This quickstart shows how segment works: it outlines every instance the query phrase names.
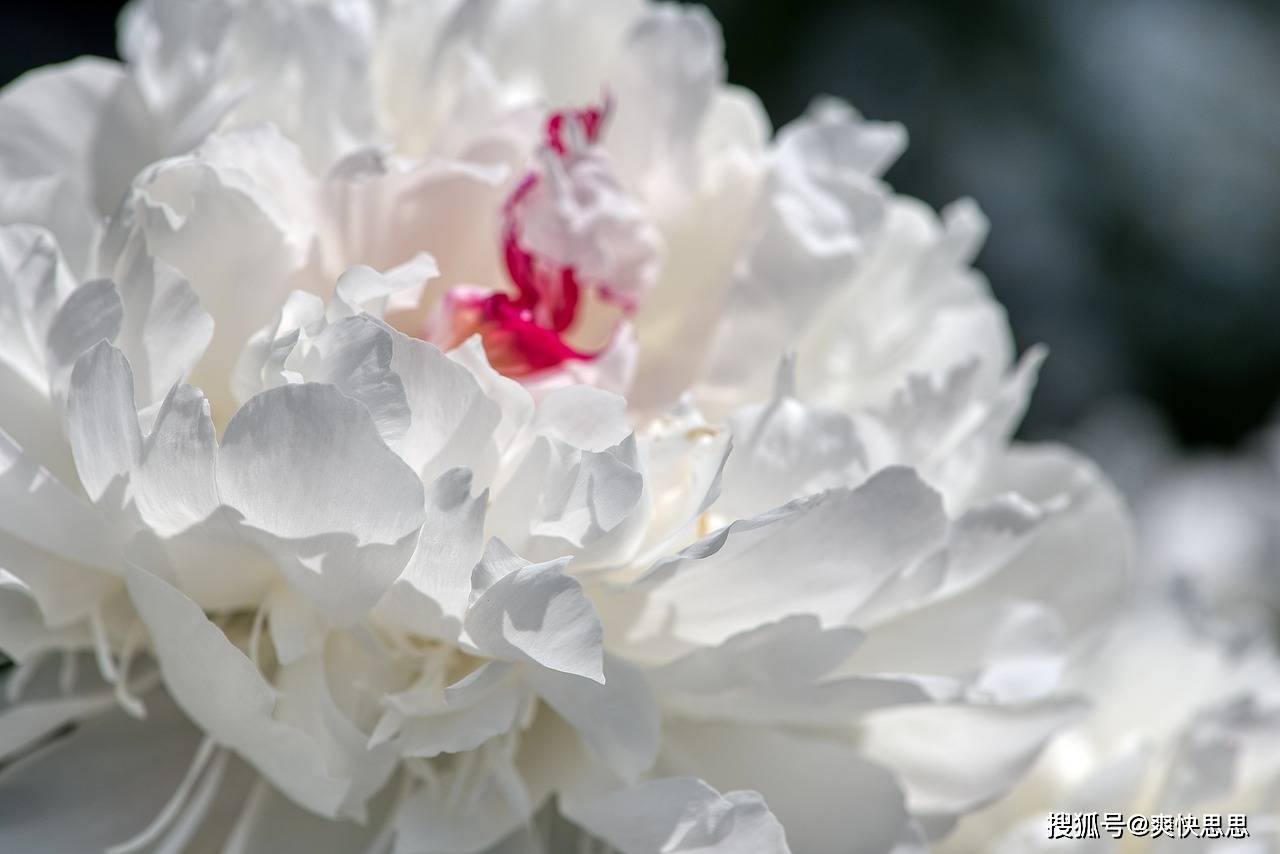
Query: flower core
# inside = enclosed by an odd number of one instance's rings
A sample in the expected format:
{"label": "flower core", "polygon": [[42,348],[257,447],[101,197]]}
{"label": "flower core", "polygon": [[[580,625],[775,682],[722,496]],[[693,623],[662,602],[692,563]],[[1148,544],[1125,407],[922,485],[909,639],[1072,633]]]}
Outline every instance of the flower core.
{"label": "flower core", "polygon": [[562,231],[569,237],[560,243],[570,243],[589,217],[595,189],[574,174],[578,164],[588,158],[600,137],[609,111],[608,101],[601,105],[553,112],[544,123],[545,137],[538,151],[540,165],[524,176],[502,206],[502,249],[504,265],[515,293],[468,286],[453,287],[446,293],[439,311],[428,321],[425,337],[448,350],[479,333],[488,359],[495,369],[512,378],[530,378],[570,361],[591,361],[601,356],[608,346],[575,345],[569,339],[586,312],[585,303],[592,297],[615,309],[614,332],[619,319],[634,312],[637,302],[605,281],[585,274],[569,257],[573,251],[550,252],[527,239],[531,230]]}

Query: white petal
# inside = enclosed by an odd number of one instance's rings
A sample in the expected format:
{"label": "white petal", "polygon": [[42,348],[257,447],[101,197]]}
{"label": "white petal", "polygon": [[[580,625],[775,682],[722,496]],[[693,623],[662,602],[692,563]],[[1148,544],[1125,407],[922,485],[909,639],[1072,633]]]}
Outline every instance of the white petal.
{"label": "white petal", "polygon": [[813,616],[795,616],[731,637],[719,646],[696,650],[651,672],[650,679],[665,710],[693,719],[728,719],[765,724],[817,725],[823,723],[842,726],[872,708],[926,700],[922,691],[909,681],[882,677],[835,679],[830,674],[851,655],[862,640],[862,632],[849,628],[823,629]]}
{"label": "white petal", "polygon": [[419,253],[414,258],[383,273],[366,266],[359,265],[344,272],[336,284],[334,306],[341,306],[355,314],[362,309],[375,317],[381,318],[388,312],[412,310],[422,298],[422,291],[428,281],[441,275],[434,257],[426,253]]}
{"label": "white petal", "polygon": [[773,399],[768,404],[749,406],[729,417],[735,446],[724,469],[724,485],[716,511],[731,519],[747,518],[800,497],[858,481],[866,466],[866,456],[852,417],[836,409],[805,404],[794,397],[794,363],[789,357],[782,362]]}
{"label": "white petal", "polygon": [[585,451],[548,436],[538,436],[493,500],[490,510],[489,531],[522,553],[541,560],[580,551],[599,542],[602,549],[613,541],[604,542],[611,533],[623,538],[631,532],[628,522],[639,522],[644,481],[639,469],[637,447],[633,435],[601,452]]}
{"label": "white petal", "polygon": [[[69,561],[0,530],[0,563],[22,581],[38,604],[41,616],[50,626],[64,627],[87,616],[121,588],[120,572],[122,564],[112,571],[102,570],[80,563]],[[107,553],[118,557],[121,551],[112,543]]]}
{"label": "white petal", "polygon": [[[662,223],[668,257],[662,274],[634,321],[642,357],[628,397],[632,411],[655,413],[674,405],[701,377],[713,339],[707,332],[723,322],[733,276],[744,244],[755,226],[753,212],[760,183],[761,164],[754,158],[734,158],[717,164],[717,175],[691,197],[681,212]],[[688,282],[700,282],[698,300],[689,300]],[[690,191],[683,185],[675,191],[682,195]],[[714,230],[705,228],[708,222],[716,223]]]}
{"label": "white petal", "polygon": [[[0,183],[9,185],[51,175],[65,177],[67,189],[66,203],[100,217],[113,212],[139,169],[160,156],[158,134],[132,80],[122,64],[93,57],[83,58],[31,72],[5,89],[0,99]],[[59,232],[76,270],[85,270],[92,245],[72,233]],[[59,105],[57,110],[49,110],[50,103]]]}
{"label": "white petal", "polygon": [[[975,596],[1002,595],[1044,601],[1064,619],[1068,636],[1082,639],[1106,625],[1132,583],[1133,553],[1131,522],[1121,498],[1093,464],[1067,448],[1051,445],[1039,447],[1015,447],[996,465],[990,489],[994,492],[1014,491],[1037,503],[1055,505],[1056,513],[1042,523],[1036,535],[1005,569],[974,589]],[[1057,583],[1062,578],[1071,578],[1071,584]]]}
{"label": "white petal", "polygon": [[147,252],[185,278],[218,329],[191,375],[190,382],[203,389],[213,405],[215,421],[223,425],[233,410],[229,383],[237,357],[248,338],[270,320],[291,288],[292,276],[306,263],[314,233],[314,206],[305,201],[312,182],[300,163],[297,148],[274,130],[255,126],[208,139],[198,153],[160,162],[139,176],[125,211],[113,221],[102,250],[103,263],[113,268],[141,236]]}
{"label": "white petal", "polygon": [[511,757],[500,746],[489,744],[461,757],[431,785],[422,785],[405,800],[397,816],[395,854],[460,854],[485,850],[528,821],[534,808],[546,794],[530,792],[524,784],[520,766],[523,756]]}
{"label": "white petal", "polygon": [[216,511],[220,504],[214,478],[217,443],[207,401],[199,390],[187,385],[176,385],[170,390],[157,415],[151,432],[143,444],[140,464],[133,476],[137,506],[144,521],[160,536],[172,536],[207,518]]}
{"label": "white petal", "polygon": [[895,777],[845,744],[770,728],[682,722],[667,725],[657,773],[698,777],[722,792],[746,788],[760,793],[785,830],[793,850],[813,854],[888,854],[909,820]]}
{"label": "white petal", "polygon": [[231,383],[236,402],[242,404],[259,392],[292,381],[285,373],[285,364],[300,340],[318,333],[325,325],[325,307],[323,301],[313,294],[295,290],[290,292],[272,322],[256,332],[249,340],[237,358]]}
{"label": "white petal", "polygon": [[451,640],[458,637],[472,590],[471,575],[483,552],[483,526],[488,498],[487,493],[471,497],[471,472],[460,468],[446,471],[426,491],[427,514],[414,552],[404,571],[376,608],[379,616],[417,634]]}
{"label": "white petal", "polygon": [[[331,776],[350,780],[350,788],[339,810],[342,817],[363,821],[367,818],[366,805],[369,798],[383,787],[394,771],[398,758],[391,744],[368,748],[368,735],[358,728],[337,705],[326,675],[324,651],[310,653],[281,668],[274,683],[278,694],[274,718],[284,725],[293,727],[308,737],[326,773]],[[349,680],[358,673],[361,680],[369,680],[369,674],[343,669],[337,673],[338,679]],[[338,690],[361,690],[361,686],[343,684]]]}
{"label": "white petal", "polygon": [[91,500],[98,501],[115,482],[126,479],[139,460],[141,451],[141,437],[134,398],[132,372],[123,354],[105,341],[99,343],[79,358],[72,372],[68,395],[68,433],[81,481]]}
{"label": "white petal", "polygon": [[366,409],[331,386],[305,384],[269,389],[246,403],[229,424],[218,456],[217,483],[223,502],[243,516],[244,523],[266,535],[264,543],[292,583],[334,617],[345,620],[363,612],[377,601],[405,566],[423,519],[423,489],[417,478],[382,442]]}
{"label": "white petal", "polygon": [[905,129],[897,123],[865,121],[850,105],[832,98],[818,98],[811,106],[805,121],[790,125],[779,133],[780,158],[788,169],[800,169],[821,175],[828,180],[837,180],[843,176],[845,180],[854,181],[856,176],[879,176],[900,156],[907,142]]}
{"label": "white petal", "polygon": [[431,344],[393,332],[394,346],[393,368],[403,381],[411,415],[410,429],[395,446],[397,451],[425,482],[430,482],[449,468],[466,465],[484,483],[491,476],[497,450],[493,443],[493,432],[502,417],[499,406],[484,393],[470,372],[450,359]]}
{"label": "white petal", "polygon": [[535,432],[587,451],[601,452],[622,442],[631,432],[626,413],[626,400],[621,396],[586,386],[572,386],[549,393],[538,402],[536,413],[531,429]]}
{"label": "white petal", "polygon": [[692,644],[718,644],[739,632],[795,614],[815,614],[824,626],[847,624],[856,609],[884,583],[936,550],[947,528],[939,497],[909,469],[886,469],[855,490],[836,490],[753,519],[736,523],[656,565],[637,583],[648,596],[633,637],[660,631]]}
{"label": "white petal", "polygon": [[409,428],[410,410],[401,378],[392,370],[393,333],[368,316],[343,318],[328,325],[312,340],[302,353],[296,349],[284,367],[312,382],[332,384],[367,408],[384,440],[391,445],[403,437]]}
{"label": "white petal", "polygon": [[884,147],[879,138],[886,133],[880,126],[865,126],[856,112],[821,101],[802,117],[780,131],[775,162],[758,211],[757,234],[736,274],[726,313],[715,334],[700,398],[721,410],[738,400],[762,397],[765,374],[795,344],[865,256],[885,225],[885,189],[865,170],[879,159],[868,151]]}
{"label": "white petal", "polygon": [[[972,680],[985,668],[998,631],[1011,612],[1030,602],[1053,613],[1046,616],[1072,645],[1083,645],[1108,625],[1131,582],[1131,530],[1119,498],[1090,465],[1060,447],[1012,449],[989,476],[995,478],[988,489],[998,496],[1013,491],[1035,506],[1051,506],[1054,512],[1013,540],[989,539],[978,531],[960,532],[956,540],[962,578],[966,575],[965,562],[976,557],[978,566],[992,558],[994,563],[953,594],[920,601],[904,612],[874,619],[875,627],[854,661],[861,672],[903,672],[944,674]],[[1050,665],[1052,656],[1041,660]]]}
{"label": "white petal", "polygon": [[197,389],[182,384],[173,388],[160,407],[152,432],[144,441],[141,466],[132,474],[133,496],[140,515],[150,529],[133,540],[131,557],[141,566],[177,580],[180,589],[207,610],[255,609],[278,575],[268,558],[246,541],[222,506],[215,480],[217,445],[208,403]]}
{"label": "white petal", "polygon": [[577,580],[562,571],[567,558],[542,564],[527,564],[505,574],[485,590],[468,610],[465,621],[467,634],[481,651],[490,656],[533,663],[543,667],[597,681],[603,682],[602,628],[598,616]]}
{"label": "white petal", "polygon": [[281,587],[271,592],[263,606],[267,611],[268,628],[276,655],[282,665],[288,665],[305,655],[319,648],[323,641],[328,625],[323,615],[313,607],[307,598],[287,587]]}
{"label": "white petal", "polygon": [[1015,493],[1008,493],[973,505],[955,522],[948,547],[947,591],[955,592],[982,581],[1019,555],[1035,535],[1038,528],[1053,509],[1039,506]]}
{"label": "white petal", "polygon": [[0,223],[22,223],[41,227],[56,237],[63,250],[69,257],[67,264],[79,276],[93,268],[91,255],[101,228],[101,215],[85,199],[73,176],[66,174],[54,174],[18,180],[0,185]]}
{"label": "white petal", "polygon": [[681,405],[659,418],[649,421],[639,436],[641,457],[644,461],[644,483],[648,508],[642,542],[638,544],[636,553],[601,569],[613,576],[634,575],[629,569],[617,572],[618,564],[624,562],[637,566],[647,565],[688,541],[702,516],[720,497],[722,475],[731,451],[732,441],[728,430],[710,426],[693,408]]}
{"label": "white petal", "polygon": [[543,151],[537,156],[545,179],[532,184],[513,199],[510,214],[521,223],[520,243],[529,252],[559,266],[573,268],[581,281],[607,283],[607,298],[621,305],[640,305],[653,283],[661,266],[661,239],[645,210],[620,183],[610,159],[599,147],[573,144],[567,147],[562,157]]}
{"label": "white petal", "polygon": [[0,361],[6,362],[16,374],[41,391],[48,390],[49,382],[45,359],[48,330],[58,309],[77,286],[52,236],[43,229],[27,225],[7,225],[0,228],[0,320]]}
{"label": "white petal", "polygon": [[974,358],[959,364],[938,381],[924,375],[912,375],[881,416],[899,448],[894,459],[917,466],[946,496],[950,507],[967,501],[985,473],[1004,450],[1024,412],[1046,351],[1034,347],[1026,353],[1013,375],[985,386],[982,373],[990,368]]}
{"label": "white petal", "polygon": [[0,569],[0,650],[16,663],[22,663],[30,657],[48,650],[73,650],[88,647],[91,643],[88,627],[83,623],[76,623],[59,628],[51,628],[47,625],[36,601],[23,584],[10,576],[6,584],[6,573]]}
{"label": "white petal", "polygon": [[650,173],[675,186],[694,178],[693,154],[697,131],[725,74],[723,38],[718,23],[703,9],[695,7],[653,6],[633,23],[621,49],[619,67],[615,72],[618,114],[609,134],[609,151],[616,157],[621,173],[633,175]]}
{"label": "white petal", "polygon": [[[398,329],[414,332],[420,329],[434,298],[449,286],[501,281],[498,222],[495,216],[509,190],[507,169],[433,157],[423,162],[402,163],[379,152],[357,151],[333,168],[322,187],[324,211],[340,256],[325,285],[354,265],[365,265],[389,275],[427,251],[435,260],[444,275],[429,284],[418,308],[399,306],[385,318]],[[421,90],[416,92],[418,106],[423,106]]]}
{"label": "white petal", "polygon": [[[310,165],[321,170],[339,154],[368,141],[374,130],[374,103],[369,94],[371,52],[376,31],[374,9],[362,3],[329,5],[300,4],[269,9],[255,5],[210,8],[176,14],[161,4],[161,10],[142,7],[127,18],[124,38],[140,79],[152,97],[176,111],[194,111],[197,117],[212,110],[197,101],[203,97],[217,104],[218,90],[233,82],[241,85],[224,123],[232,126],[275,119],[287,136],[299,143]],[[210,94],[213,83],[224,83]],[[193,117],[185,116],[183,124],[192,123]]]}
{"label": "white petal", "polygon": [[395,851],[410,854],[455,854],[484,850],[529,821],[535,811],[555,790],[562,790],[576,770],[587,761],[580,740],[558,714],[539,714],[519,739],[513,762],[510,742],[500,738],[458,758],[469,767],[464,778],[456,764],[441,776],[440,785],[421,786],[411,794],[397,815]]}
{"label": "white petal", "polygon": [[489,364],[479,335],[475,335],[447,355],[451,360],[467,368],[486,395],[498,404],[501,412],[501,420],[493,432],[495,444],[501,451],[509,448],[520,432],[524,430],[533,417],[534,401],[523,385],[497,372]]}
{"label": "white petal", "polygon": [[214,330],[213,318],[205,312],[190,284],[169,266],[148,256],[140,238],[134,238],[112,273],[123,303],[124,325],[115,343],[126,354],[134,371],[137,396],[144,406],[163,399],[173,385],[186,379],[200,359],[211,341]]}
{"label": "white petal", "polygon": [[643,672],[639,668],[605,654],[602,682],[542,668],[530,668],[527,677],[538,693],[556,712],[573,726],[602,763],[625,781],[633,781],[653,764],[660,742],[660,715]]}
{"label": "white petal", "polygon": [[887,226],[858,270],[814,320],[798,345],[800,384],[807,397],[844,409],[885,406],[911,375],[924,376],[939,384],[959,367],[972,362],[974,388],[992,389],[1007,370],[1015,352],[1005,313],[992,299],[984,278],[968,266],[985,232],[985,223],[972,202],[955,204],[944,212],[943,221],[925,204],[907,196],[889,198]]}
{"label": "white petal", "polygon": [[1022,602],[1012,604],[995,624],[991,637],[986,666],[976,686],[978,691],[1003,702],[1025,702],[1043,698],[1056,688],[1066,661],[1067,644],[1062,620],[1048,608],[1038,603]]}
{"label": "white petal", "polygon": [[489,739],[514,730],[527,711],[531,695],[529,687],[520,679],[518,667],[499,661],[487,661],[471,674],[446,689],[447,704],[437,713],[415,716],[406,723],[397,742],[399,752],[405,756],[431,757],[443,753],[458,753],[474,749]]}
{"label": "white petal", "polygon": [[[397,828],[394,854],[458,854],[462,852],[485,851],[525,823],[529,817],[512,810],[500,788],[487,776],[469,787],[481,793],[471,797],[477,803],[465,811],[445,805],[444,796],[425,787],[405,802]],[[452,779],[446,775],[445,780],[452,785]]]}
{"label": "white petal", "polygon": [[700,780],[684,777],[650,781],[631,788],[562,800],[561,805],[567,816],[625,854],[787,854],[789,850],[782,826],[755,792],[737,791],[722,795]]}
{"label": "white petal", "polygon": [[[6,509],[0,516],[0,530],[19,538],[67,562],[76,563],[106,571],[117,571],[120,564],[118,543],[113,532],[104,522],[102,516],[44,469],[0,429],[0,496]],[[75,531],[75,536],[65,536],[68,529]]]}
{"label": "white petal", "polygon": [[49,390],[56,401],[65,401],[70,374],[79,356],[101,340],[112,341],[118,336],[123,318],[123,306],[115,287],[108,280],[96,280],[85,284],[73,291],[58,309],[48,330],[46,368],[49,375]]}
{"label": "white petal", "polygon": [[148,573],[133,570],[128,577],[129,591],[139,615],[150,632],[153,647],[165,684],[177,704],[215,741],[234,750],[295,801],[322,815],[334,816],[350,792],[351,780],[330,774],[317,744],[303,731],[274,719],[276,694],[249,659],[210,622],[196,604],[166,582]]}
{"label": "white petal", "polygon": [[950,815],[966,811],[997,797],[1025,772],[1050,736],[1080,716],[1086,707],[1081,701],[1067,700],[1024,706],[977,706],[929,704],[883,710],[871,714],[862,722],[863,748],[867,756],[892,768],[904,787],[911,810],[916,813]]}

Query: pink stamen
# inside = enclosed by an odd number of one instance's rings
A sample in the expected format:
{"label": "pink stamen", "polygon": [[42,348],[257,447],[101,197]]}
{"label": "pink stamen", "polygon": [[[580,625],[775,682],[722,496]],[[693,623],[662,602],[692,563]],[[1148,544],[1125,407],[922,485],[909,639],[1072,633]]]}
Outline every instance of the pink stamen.
{"label": "pink stamen", "polygon": [[[520,202],[544,179],[541,173],[533,170],[520,181],[503,206],[502,250],[507,273],[517,292],[512,294],[458,286],[446,294],[443,307],[444,327],[437,320],[428,337],[448,349],[458,345],[472,335],[479,333],[491,365],[506,376],[528,377],[572,361],[596,360],[605,350],[581,350],[569,344],[565,337],[578,318],[584,285],[606,300],[618,304],[625,314],[634,310],[633,301],[619,299],[607,282],[580,283],[575,269],[529,251],[521,241]],[[610,108],[608,99],[600,106],[554,112],[547,118],[544,146],[563,160],[572,154],[566,135],[570,122],[576,123],[588,145],[597,143]]]}
{"label": "pink stamen", "polygon": [[604,121],[611,108],[611,103],[607,97],[600,107],[593,106],[581,109],[555,112],[549,118],[546,124],[546,144],[561,157],[566,156],[567,150],[563,135],[565,128],[565,123],[570,121],[577,122],[589,143],[595,143],[598,139]]}

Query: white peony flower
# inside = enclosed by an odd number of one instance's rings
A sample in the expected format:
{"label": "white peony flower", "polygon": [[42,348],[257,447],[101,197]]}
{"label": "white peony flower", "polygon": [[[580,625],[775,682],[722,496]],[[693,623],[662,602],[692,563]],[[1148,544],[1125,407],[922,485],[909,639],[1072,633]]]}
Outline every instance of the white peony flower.
{"label": "white peony flower", "polygon": [[[921,848],[1006,790],[1083,705],[1057,687],[1066,658],[1105,628],[1127,585],[1128,527],[1115,495],[1089,464],[1062,448],[1010,445],[1043,355],[1033,350],[1016,366],[1004,315],[970,265],[986,227],[972,202],[935,214],[880,182],[905,134],[826,100],[774,136],[753,96],[725,84],[719,30],[704,10],[619,0],[605,3],[139,0],[122,18],[123,65],[89,60],[31,73],[0,94],[0,342],[0,647],[16,661],[0,721],[0,839],[15,850],[493,852],[604,844],[624,852],[886,852]],[[102,766],[129,769],[118,786],[96,775]]]}

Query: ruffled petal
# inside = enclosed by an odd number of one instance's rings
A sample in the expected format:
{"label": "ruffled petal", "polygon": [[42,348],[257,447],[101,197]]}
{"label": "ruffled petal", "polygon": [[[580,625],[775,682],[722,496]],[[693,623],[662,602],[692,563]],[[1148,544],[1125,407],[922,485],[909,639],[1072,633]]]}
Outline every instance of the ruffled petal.
{"label": "ruffled petal", "polygon": [[142,244],[146,252],[185,279],[218,330],[192,372],[190,381],[204,390],[211,401],[216,422],[224,425],[234,410],[229,387],[236,359],[250,336],[268,322],[291,289],[294,275],[307,263],[315,235],[314,210],[309,200],[313,182],[302,165],[297,147],[272,127],[249,127],[207,139],[196,152],[156,163],[136,178],[128,202],[112,222],[100,252],[104,269],[129,268],[126,256]]}
{"label": "ruffled petal", "polygon": [[[7,225],[0,228],[0,280],[5,284],[0,289],[0,357],[22,380],[45,393],[49,387],[46,353],[49,328],[59,308],[70,296],[77,286],[53,236],[44,229],[28,225]],[[69,355],[73,362],[78,353]]]}
{"label": "ruffled petal", "polygon": [[876,177],[900,149],[905,137],[900,127],[867,122],[848,106],[832,101],[819,101],[801,118],[779,131],[775,161],[758,208],[758,237],[748,246],[712,345],[700,397],[714,412],[762,395],[768,371],[807,331],[820,311],[866,257],[884,227],[887,191]]}
{"label": "ruffled petal", "polygon": [[88,627],[82,623],[52,628],[47,625],[38,604],[25,585],[12,575],[0,569],[0,652],[20,664],[46,651],[55,650],[69,651],[88,647],[92,644]]}
{"label": "ruffled petal", "polygon": [[595,553],[625,541],[631,532],[629,522],[638,522],[642,516],[643,482],[635,439],[632,435],[601,451],[584,450],[552,436],[538,434],[506,481],[497,490],[490,509],[489,530],[519,552],[537,560],[547,560],[563,554],[577,553],[585,563],[599,558],[589,547],[596,545]]}
{"label": "ruffled petal", "polygon": [[119,292],[124,314],[123,325],[115,342],[128,358],[134,374],[136,396],[143,407],[162,400],[174,385],[187,379],[211,342],[214,331],[214,320],[202,307],[196,293],[187,280],[166,264],[148,256],[139,238],[135,238],[117,262],[111,274]]}
{"label": "ruffled petal", "polygon": [[[26,74],[0,94],[0,183],[10,186],[27,184],[54,176],[63,180],[63,203],[86,220],[95,220],[114,211],[127,190],[131,179],[142,167],[165,153],[148,110],[124,65],[91,56]],[[78,224],[70,228],[66,213],[45,208],[45,213],[61,213],[56,217],[31,217],[41,211],[29,205],[13,205],[3,212],[6,221],[30,221],[53,229],[76,271],[83,273],[89,266],[94,234]]]}
{"label": "ruffled petal", "polygon": [[893,775],[846,744],[777,729],[713,723],[697,724],[683,722],[667,726],[657,773],[696,776],[722,792],[745,789],[757,791],[786,830],[787,840],[794,850],[814,854],[889,854],[906,827],[908,816],[902,794]]}
{"label": "ruffled petal", "polygon": [[234,750],[296,802],[321,815],[336,816],[351,791],[352,780],[330,773],[319,745],[305,731],[275,718],[277,695],[250,660],[205,616],[200,607],[161,578],[134,569],[127,578],[130,596],[148,630],[164,682],[179,707],[216,742]]}
{"label": "ruffled petal", "polygon": [[276,571],[269,560],[244,537],[223,507],[215,479],[217,446],[209,405],[201,392],[188,385],[175,385],[162,402],[150,434],[144,439],[141,462],[131,476],[132,494],[139,516],[147,525],[130,543],[130,558],[138,565],[176,580],[181,590],[207,609],[218,610],[255,607],[276,579]]}
{"label": "ruffled petal", "polygon": [[1022,707],[933,704],[882,710],[870,715],[861,722],[863,748],[867,756],[893,769],[905,790],[910,808],[916,815],[951,816],[973,809],[995,798],[1027,770],[1049,738],[1084,713],[1086,705],[1078,700],[1060,700]]}
{"label": "ruffled petal", "polygon": [[451,469],[440,476],[428,489],[426,495],[427,514],[415,549],[403,573],[375,608],[379,617],[419,635],[455,640],[460,633],[472,590],[472,573],[483,552],[483,526],[488,496],[486,492],[474,497],[471,493],[472,476],[467,469]]}
{"label": "ruffled petal", "polygon": [[377,602],[406,565],[424,517],[422,486],[415,475],[383,443],[366,408],[329,385],[302,384],[284,386],[261,393],[242,407],[227,429],[217,463],[218,492],[227,506],[242,515],[244,525],[260,533],[262,546],[273,556],[290,582],[336,619],[353,619]]}
{"label": "ruffled petal", "polygon": [[390,446],[401,439],[409,429],[411,415],[402,380],[392,369],[393,346],[392,333],[370,317],[354,316],[329,324],[303,348],[295,349],[284,365],[284,369],[313,382],[332,384],[345,394],[363,404],[370,414],[383,440]]}
{"label": "ruffled petal", "polygon": [[[467,635],[481,651],[490,656],[533,663],[541,667],[603,683],[603,632],[598,616],[577,580],[563,572],[566,559],[539,564],[525,563],[493,580],[478,596],[467,611],[465,622]],[[476,573],[489,573],[487,553]]]}
{"label": "ruffled petal", "polygon": [[668,854],[789,854],[784,829],[756,792],[736,791],[722,795],[700,780],[686,777],[650,781],[633,788],[561,800],[566,815],[625,854],[647,854],[658,851]]}
{"label": "ruffled petal", "polygon": [[615,657],[605,654],[602,682],[543,668],[532,668],[528,674],[528,679],[540,696],[562,717],[573,726],[601,762],[626,781],[632,781],[653,765],[660,743],[660,713],[642,670]]}
{"label": "ruffled petal", "polygon": [[488,740],[512,731],[527,713],[532,696],[531,689],[521,677],[520,667],[501,661],[487,661],[476,670],[445,690],[445,706],[428,714],[417,714],[405,723],[396,741],[398,751],[404,756],[431,757],[444,753],[460,753],[475,749]]}
{"label": "ruffled petal", "polygon": [[402,379],[410,413],[410,424],[405,434],[394,446],[406,463],[428,483],[450,468],[466,464],[483,484],[492,476],[498,453],[493,437],[501,417],[500,406],[485,394],[471,373],[431,344],[393,332],[394,347],[392,368]]}
{"label": "ruffled petal", "polygon": [[734,523],[675,556],[658,562],[637,584],[635,594],[644,596],[643,610],[629,636],[637,640],[657,631],[691,645],[718,644],[739,632],[795,614],[815,614],[824,626],[847,624],[856,611],[883,583],[914,566],[938,547],[948,528],[939,497],[908,469],[893,468],[881,472],[856,489],[832,491],[749,520]]}
{"label": "ruffled petal", "polygon": [[794,361],[788,357],[780,364],[773,398],[768,403],[746,407],[734,413],[729,419],[735,450],[729,457],[724,471],[724,487],[716,512],[730,519],[746,518],[806,495],[859,481],[867,468],[867,455],[852,417],[842,411],[819,405],[806,405],[794,397]]}
{"label": "ruffled petal", "polygon": [[100,341],[112,341],[118,336],[123,319],[123,306],[116,288],[108,280],[95,280],[81,286],[73,291],[59,308],[50,325],[46,341],[47,353],[45,363],[49,381],[49,390],[54,399],[61,404],[65,402],[71,372],[79,356]]}
{"label": "ruffled petal", "polygon": [[925,693],[910,680],[887,677],[834,678],[831,674],[855,652],[864,634],[854,628],[822,628],[815,616],[795,616],[730,637],[720,646],[698,649],[652,671],[649,679],[667,712],[696,720],[725,719],[776,725],[842,726],[872,709],[927,700]]}
{"label": "ruffled petal", "polygon": [[71,375],[67,406],[68,434],[82,484],[91,499],[96,502],[103,498],[109,488],[118,487],[128,478],[141,456],[141,435],[134,398],[132,372],[124,355],[104,340],[88,350],[76,363]]}

